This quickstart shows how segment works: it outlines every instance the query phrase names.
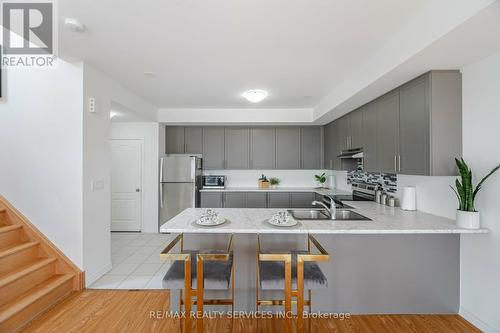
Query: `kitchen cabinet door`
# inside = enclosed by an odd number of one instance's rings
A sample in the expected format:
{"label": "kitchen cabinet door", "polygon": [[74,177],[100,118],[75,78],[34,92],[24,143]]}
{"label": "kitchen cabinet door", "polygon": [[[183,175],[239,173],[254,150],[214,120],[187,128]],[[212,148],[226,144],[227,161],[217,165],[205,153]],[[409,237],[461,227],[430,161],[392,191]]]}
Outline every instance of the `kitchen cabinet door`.
{"label": "kitchen cabinet door", "polygon": [[330,170],[334,168],[334,152],[333,145],[335,132],[333,129],[334,126],[332,121],[330,123],[324,126],[324,149],[323,147],[324,153],[324,159],[323,157],[324,162],[323,167],[326,169],[330,169]]}
{"label": "kitchen cabinet door", "polygon": [[312,203],[315,199],[315,193],[311,192],[298,192],[294,193],[291,193],[291,207],[294,208],[310,208],[312,207]]}
{"label": "kitchen cabinet door", "polygon": [[399,117],[399,91],[397,90],[384,95],[375,102],[377,115],[377,157],[378,171],[389,173],[397,173],[398,145]]}
{"label": "kitchen cabinet door", "polygon": [[200,127],[185,127],[184,137],[185,141],[185,153],[190,154],[203,154],[203,129]]}
{"label": "kitchen cabinet door", "polygon": [[229,127],[225,129],[225,169],[249,169],[249,128],[244,128]]}
{"label": "kitchen cabinet door", "polygon": [[334,136],[333,134],[334,141],[332,142],[333,162],[333,169],[336,170],[342,170],[342,160],[338,157],[341,153],[342,149],[340,134],[341,135],[340,127],[345,124],[344,123],[338,120],[337,120],[333,122],[333,126]]}
{"label": "kitchen cabinet door", "polygon": [[275,150],[276,146],[276,133],[274,128],[251,128],[250,131],[250,169],[274,169],[276,162]]}
{"label": "kitchen cabinet door", "polygon": [[322,150],[321,127],[301,127],[301,169],[320,169],[322,164],[321,158]]}
{"label": "kitchen cabinet door", "polygon": [[246,206],[246,193],[244,192],[225,192],[224,195],[224,208],[245,208]]}
{"label": "kitchen cabinet door", "polygon": [[201,195],[201,207],[204,208],[222,208],[223,206],[223,193],[221,192],[202,192]]}
{"label": "kitchen cabinet door", "polygon": [[267,193],[248,192],[247,194],[247,198],[246,207],[249,208],[266,208],[267,206]]}
{"label": "kitchen cabinet door", "polygon": [[429,119],[428,76],[424,76],[405,85],[400,88],[400,117],[399,121],[400,131],[400,158],[398,165],[398,172],[403,174],[420,175],[424,175],[429,174],[428,166],[429,164],[429,151],[428,147],[429,137]]}
{"label": "kitchen cabinet door", "polygon": [[290,193],[284,192],[280,192],[282,193],[268,193],[268,207],[271,208],[290,208]]}
{"label": "kitchen cabinet door", "polygon": [[203,130],[203,169],[225,169],[224,150],[224,129],[216,127],[204,127]]}
{"label": "kitchen cabinet door", "polygon": [[349,144],[350,148],[363,148],[363,109],[361,108],[354,111],[349,114],[349,126],[350,132],[349,139]]}
{"label": "kitchen cabinet door", "polygon": [[300,169],[300,128],[296,127],[284,127],[282,128],[276,128],[276,169]]}
{"label": "kitchen cabinet door", "polygon": [[346,115],[336,120],[338,133],[339,133],[339,142],[340,150],[350,149],[350,128],[349,115]]}
{"label": "kitchen cabinet door", "polygon": [[362,128],[363,134],[363,145],[362,143],[364,157],[363,162],[363,166],[365,171],[374,172],[378,172],[377,155],[377,114],[375,106],[375,103],[372,102],[362,107],[363,117],[363,124]]}
{"label": "kitchen cabinet door", "polygon": [[180,154],[184,153],[185,146],[184,145],[184,135],[185,137],[184,127],[178,126],[166,126],[165,141],[166,139],[165,145],[167,154]]}

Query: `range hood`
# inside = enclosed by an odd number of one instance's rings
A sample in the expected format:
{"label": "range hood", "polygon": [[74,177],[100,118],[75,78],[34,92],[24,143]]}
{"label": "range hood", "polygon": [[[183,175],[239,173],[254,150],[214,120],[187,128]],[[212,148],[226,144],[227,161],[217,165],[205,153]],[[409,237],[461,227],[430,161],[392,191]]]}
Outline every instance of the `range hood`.
{"label": "range hood", "polygon": [[352,149],[342,150],[340,155],[336,156],[342,159],[362,159],[363,157],[363,152],[362,148],[354,148],[356,149]]}

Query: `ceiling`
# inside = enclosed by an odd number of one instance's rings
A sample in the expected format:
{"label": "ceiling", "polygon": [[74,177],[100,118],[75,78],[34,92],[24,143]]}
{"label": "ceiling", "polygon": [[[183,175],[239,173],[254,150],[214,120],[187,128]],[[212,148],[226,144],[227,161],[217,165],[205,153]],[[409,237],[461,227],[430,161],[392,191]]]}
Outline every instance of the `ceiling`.
{"label": "ceiling", "polygon": [[[234,0],[200,0],[128,1],[102,0],[98,1],[67,0],[59,2],[60,17],[75,17],[88,28],[83,34],[75,33],[61,26],[59,34],[61,56],[75,60],[83,60],[110,76],[158,108],[251,108],[256,106],[240,97],[245,90],[257,88],[269,90],[269,97],[257,106],[263,108],[310,108],[315,106],[362,63],[380,48],[413,15],[421,10],[430,0],[409,1],[393,0],[256,0],[252,1]],[[152,72],[155,76],[145,76],[143,72]]]}

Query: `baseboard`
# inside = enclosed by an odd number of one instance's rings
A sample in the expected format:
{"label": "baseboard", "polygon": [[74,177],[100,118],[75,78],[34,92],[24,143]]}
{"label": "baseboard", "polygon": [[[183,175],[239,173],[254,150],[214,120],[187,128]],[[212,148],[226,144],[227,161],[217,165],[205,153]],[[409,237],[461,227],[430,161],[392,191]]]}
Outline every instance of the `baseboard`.
{"label": "baseboard", "polygon": [[96,272],[91,274],[86,275],[85,282],[85,284],[86,288],[87,288],[104,275],[112,269],[112,265],[111,261],[110,261],[100,269]]}
{"label": "baseboard", "polygon": [[458,314],[475,326],[482,331],[486,333],[500,333],[498,330],[496,330],[488,324],[483,321],[475,315],[461,306]]}

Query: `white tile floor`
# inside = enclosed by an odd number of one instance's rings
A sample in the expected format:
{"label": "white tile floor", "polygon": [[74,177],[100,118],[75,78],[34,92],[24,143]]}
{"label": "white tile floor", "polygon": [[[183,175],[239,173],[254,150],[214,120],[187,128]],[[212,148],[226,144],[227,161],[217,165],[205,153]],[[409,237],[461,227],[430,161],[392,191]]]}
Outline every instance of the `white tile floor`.
{"label": "white tile floor", "polygon": [[169,262],[162,262],[159,257],[161,250],[173,239],[173,235],[142,233],[125,233],[113,232],[111,234],[112,270],[106,274],[90,286],[91,289],[162,289],[161,281],[167,270],[170,264]]}

